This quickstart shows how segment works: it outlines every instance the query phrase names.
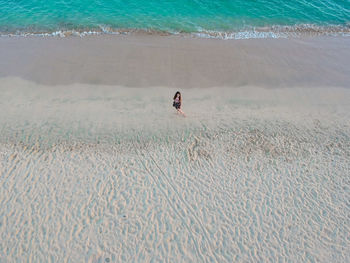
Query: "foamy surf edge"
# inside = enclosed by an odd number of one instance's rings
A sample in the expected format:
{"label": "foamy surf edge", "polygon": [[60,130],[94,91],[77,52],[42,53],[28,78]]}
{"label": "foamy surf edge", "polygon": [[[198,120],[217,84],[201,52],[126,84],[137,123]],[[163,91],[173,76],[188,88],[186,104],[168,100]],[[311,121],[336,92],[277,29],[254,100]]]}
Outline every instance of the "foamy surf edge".
{"label": "foamy surf edge", "polygon": [[296,25],[288,26],[277,25],[262,27],[247,27],[243,29],[228,31],[222,31],[208,30],[200,28],[193,32],[187,32],[167,30],[144,29],[130,28],[115,28],[101,24],[98,28],[85,29],[64,29],[52,31],[30,31],[0,32],[0,37],[69,37],[74,36],[83,37],[97,35],[147,35],[170,36],[175,35],[184,37],[231,40],[250,39],[267,39],[292,38],[322,36],[335,36],[346,37],[350,36],[350,25],[337,25],[321,26],[313,24],[300,24]]}

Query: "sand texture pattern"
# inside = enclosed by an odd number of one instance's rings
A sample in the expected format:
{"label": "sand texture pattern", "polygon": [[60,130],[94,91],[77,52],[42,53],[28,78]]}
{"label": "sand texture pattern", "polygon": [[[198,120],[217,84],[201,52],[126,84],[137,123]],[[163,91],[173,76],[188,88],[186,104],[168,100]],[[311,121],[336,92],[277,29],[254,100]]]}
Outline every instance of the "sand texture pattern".
{"label": "sand texture pattern", "polygon": [[45,86],[15,78],[5,78],[0,83],[0,262],[7,262],[168,262],[348,262],[350,258],[350,202],[350,90],[341,88],[304,89],[300,88],[268,89],[249,87],[230,89],[189,89],[183,91],[183,108],[188,118],[177,116],[171,106],[174,90],[167,88],[130,88],[76,84],[68,86]]}

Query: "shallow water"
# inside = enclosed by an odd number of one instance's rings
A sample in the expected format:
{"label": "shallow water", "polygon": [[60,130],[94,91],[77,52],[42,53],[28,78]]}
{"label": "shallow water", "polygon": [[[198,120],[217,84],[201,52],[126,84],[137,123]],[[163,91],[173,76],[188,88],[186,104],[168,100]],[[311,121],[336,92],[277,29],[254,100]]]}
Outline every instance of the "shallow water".
{"label": "shallow water", "polygon": [[115,262],[126,261],[228,262],[237,261],[289,261],[346,262],[350,260],[349,246],[350,184],[349,161],[350,155],[349,90],[336,88],[314,89],[287,88],[283,89],[240,88],[234,89],[183,89],[183,108],[188,118],[177,116],[171,106],[172,89],[162,88],[131,88],[78,85],[48,87],[22,81],[2,81],[0,100],[0,251],[0,261],[42,260],[61,261]]}
{"label": "shallow water", "polygon": [[[32,33],[66,31],[87,32],[116,32],[134,30],[146,30],[163,31],[171,33],[179,32],[196,33],[201,33],[206,36],[211,36],[240,31],[248,31],[252,37],[278,37],[280,32],[316,31],[335,32],[349,31],[350,13],[350,2],[334,0],[288,1],[275,0],[271,1],[260,0],[256,1],[235,0],[217,1],[183,1],[160,1],[156,0],[148,1],[137,0],[127,1],[120,0],[106,1],[88,1],[84,0],[74,1],[65,0],[61,1],[54,0],[46,1],[31,0],[27,1],[8,1],[0,0],[0,30],[3,34],[14,33]],[[255,28],[265,31],[270,31],[276,34],[252,34]],[[282,26],[292,26],[286,29]],[[250,35],[246,34],[244,39]]]}

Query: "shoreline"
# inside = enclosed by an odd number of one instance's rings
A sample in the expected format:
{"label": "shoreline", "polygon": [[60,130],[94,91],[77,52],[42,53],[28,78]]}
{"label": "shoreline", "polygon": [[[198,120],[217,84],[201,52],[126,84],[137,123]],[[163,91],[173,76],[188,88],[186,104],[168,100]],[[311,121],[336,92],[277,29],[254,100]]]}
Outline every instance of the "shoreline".
{"label": "shoreline", "polygon": [[229,40],[186,38],[175,36],[141,35],[100,35],[96,36],[58,38],[46,37],[12,37],[0,38],[0,77],[16,77],[46,85],[64,85],[76,83],[106,85],[118,85],[130,87],[145,87],[164,86],[176,88],[211,87],[227,87],[258,86],[270,88],[281,87],[313,87],[328,86],[349,87],[350,79],[350,71],[348,65],[350,58],[350,38],[344,37],[320,37],[281,39],[263,39]]}
{"label": "shoreline", "polygon": [[139,36],[147,35],[160,36],[174,36],[188,38],[210,39],[233,40],[256,39],[300,38],[309,37],[350,37],[350,28],[344,25],[330,25],[300,24],[298,25],[273,25],[260,27],[252,26],[229,31],[212,30],[184,31],[172,31],[152,29],[124,28],[114,28],[107,26],[101,26],[94,28],[66,29],[64,28],[51,31],[25,31],[21,30],[13,31],[0,31],[0,37],[64,37],[79,36],[77,37],[112,35],[116,36],[120,35]]}

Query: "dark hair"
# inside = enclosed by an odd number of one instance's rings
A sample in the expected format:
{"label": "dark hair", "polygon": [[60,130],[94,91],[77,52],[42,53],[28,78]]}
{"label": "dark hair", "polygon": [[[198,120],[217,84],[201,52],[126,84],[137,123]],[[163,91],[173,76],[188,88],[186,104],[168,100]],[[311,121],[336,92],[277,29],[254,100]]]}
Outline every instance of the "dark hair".
{"label": "dark hair", "polygon": [[181,94],[178,90],[175,94],[173,99],[175,100],[178,94],[180,95],[179,98],[180,102],[181,100]]}

